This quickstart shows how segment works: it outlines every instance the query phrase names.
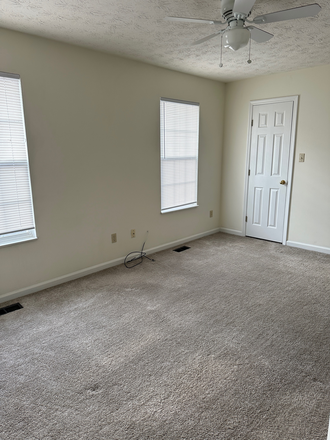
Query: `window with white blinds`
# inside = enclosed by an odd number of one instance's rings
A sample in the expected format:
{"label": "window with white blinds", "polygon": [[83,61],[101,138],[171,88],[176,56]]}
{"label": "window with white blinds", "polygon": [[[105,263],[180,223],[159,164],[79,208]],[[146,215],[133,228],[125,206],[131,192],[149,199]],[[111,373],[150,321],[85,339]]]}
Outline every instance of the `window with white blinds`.
{"label": "window with white blinds", "polygon": [[161,212],[164,213],[176,210],[189,208],[197,206],[198,163],[199,137],[199,103],[178,101],[161,98],[160,105],[160,135],[161,157]]}
{"label": "window with white blinds", "polygon": [[22,98],[20,77],[17,75],[9,74],[0,72],[0,246],[28,240],[35,239],[36,235],[29,167]]}

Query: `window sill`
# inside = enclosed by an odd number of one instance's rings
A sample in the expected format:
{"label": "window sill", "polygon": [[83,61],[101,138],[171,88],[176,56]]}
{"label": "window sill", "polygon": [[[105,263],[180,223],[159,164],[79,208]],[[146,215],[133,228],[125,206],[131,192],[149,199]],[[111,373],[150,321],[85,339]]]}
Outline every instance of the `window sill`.
{"label": "window sill", "polygon": [[14,244],[37,239],[36,230],[34,229],[32,230],[18,232],[0,235],[0,247]]}
{"label": "window sill", "polygon": [[179,211],[188,209],[195,208],[199,206],[197,203],[193,203],[193,204],[171,208],[164,210],[161,211],[161,214],[165,214],[171,212]]}

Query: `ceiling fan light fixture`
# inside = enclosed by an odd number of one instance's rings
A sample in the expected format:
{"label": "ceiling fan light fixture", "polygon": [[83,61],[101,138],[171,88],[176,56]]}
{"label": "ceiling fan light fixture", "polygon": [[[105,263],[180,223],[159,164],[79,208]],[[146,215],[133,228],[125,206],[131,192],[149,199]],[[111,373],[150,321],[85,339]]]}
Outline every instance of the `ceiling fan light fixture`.
{"label": "ceiling fan light fixture", "polygon": [[224,47],[229,48],[234,51],[236,51],[241,48],[247,45],[249,41],[250,37],[250,32],[248,29],[240,27],[236,27],[236,28],[229,29],[225,31],[223,35],[224,43]]}

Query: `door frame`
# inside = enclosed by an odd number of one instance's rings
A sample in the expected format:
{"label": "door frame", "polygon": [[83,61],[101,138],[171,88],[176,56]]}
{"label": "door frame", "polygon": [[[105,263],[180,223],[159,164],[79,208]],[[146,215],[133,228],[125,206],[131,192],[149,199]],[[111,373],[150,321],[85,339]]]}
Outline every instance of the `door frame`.
{"label": "door frame", "polygon": [[299,95],[291,96],[250,101],[248,122],[249,122],[248,128],[247,145],[246,157],[245,178],[244,198],[243,221],[243,235],[246,236],[246,221],[248,198],[248,182],[249,184],[248,173],[249,169],[251,148],[252,130],[252,125],[253,107],[255,106],[269,104],[276,104],[282,102],[293,102],[292,123],[290,141],[288,176],[288,183],[285,203],[284,224],[283,229],[282,244],[286,245],[287,243],[291,197],[292,188],[293,170],[295,151],[295,146],[297,123]]}

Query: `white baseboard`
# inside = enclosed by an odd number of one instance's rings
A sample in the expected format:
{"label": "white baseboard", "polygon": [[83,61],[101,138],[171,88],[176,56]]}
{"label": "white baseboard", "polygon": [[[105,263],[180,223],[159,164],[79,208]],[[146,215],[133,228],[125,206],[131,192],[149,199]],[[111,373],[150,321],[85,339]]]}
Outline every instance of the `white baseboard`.
{"label": "white baseboard", "polygon": [[326,247],[317,246],[308,244],[291,241],[287,241],[286,245],[293,247],[299,248],[312,251],[317,252],[328,254],[330,254],[330,248]]}
{"label": "white baseboard", "polygon": [[71,281],[90,274],[121,264],[124,262],[124,257],[118,259],[109,261],[101,264],[84,269],[59,277],[40,283],[6,294],[0,295],[0,303],[31,294],[66,282]]}
{"label": "white baseboard", "polygon": [[181,239],[171,242],[146,250],[146,253],[149,254],[157,252],[171,248],[176,246],[182,244],[210,235],[220,232],[220,228],[217,228],[212,230],[198,234]]}
{"label": "white baseboard", "polygon": [[[25,288],[1,295],[0,298],[0,303],[12,300],[33,293],[70,281],[98,272],[123,263],[125,258],[125,256],[117,259],[113,260],[90,267],[56,278],[40,283]],[[146,254],[151,254],[174,247],[178,245],[220,232],[220,228],[217,228],[212,230],[184,238],[149,249],[145,250]]]}
{"label": "white baseboard", "polygon": [[[317,252],[328,254],[330,254],[330,248],[302,243],[292,241],[288,241],[287,240],[286,245],[293,247],[299,248],[312,251]],[[245,235],[241,231],[224,228],[220,227],[222,228],[219,228],[219,231],[225,233],[244,237]]]}
{"label": "white baseboard", "polygon": [[233,235],[241,236],[243,237],[244,235],[242,231],[235,230],[226,228],[219,228],[219,231],[225,233]]}
{"label": "white baseboard", "polygon": [[329,420],[329,424],[328,433],[327,440],[330,440],[330,422]]}

